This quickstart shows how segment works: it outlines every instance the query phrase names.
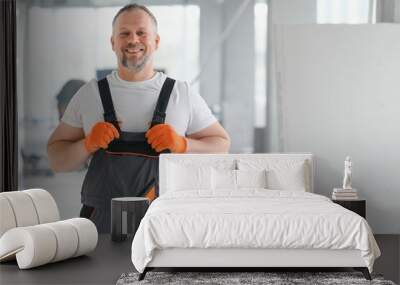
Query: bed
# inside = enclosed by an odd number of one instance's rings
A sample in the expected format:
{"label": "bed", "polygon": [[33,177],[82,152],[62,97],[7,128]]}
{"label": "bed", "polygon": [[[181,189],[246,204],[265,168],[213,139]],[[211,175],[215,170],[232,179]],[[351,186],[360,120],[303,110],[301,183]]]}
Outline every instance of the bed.
{"label": "bed", "polygon": [[243,272],[248,268],[293,267],[350,267],[362,271],[366,279],[370,279],[374,261],[379,256],[380,252],[369,226],[364,218],[334,203],[326,197],[313,193],[314,164],[312,154],[164,154],[160,156],[160,197],[153,202],[141,222],[132,243],[132,263],[141,274],[138,279],[143,279],[147,271],[157,268],[220,268],[234,268]]}

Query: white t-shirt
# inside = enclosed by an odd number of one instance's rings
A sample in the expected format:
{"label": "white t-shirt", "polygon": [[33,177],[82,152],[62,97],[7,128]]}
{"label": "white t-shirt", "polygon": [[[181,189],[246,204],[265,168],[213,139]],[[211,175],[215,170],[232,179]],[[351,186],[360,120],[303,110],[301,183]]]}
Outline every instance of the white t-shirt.
{"label": "white t-shirt", "polygon": [[[116,115],[118,120],[122,122],[120,126],[122,131],[133,132],[144,132],[148,130],[155,108],[159,93],[166,78],[165,74],[158,72],[149,80],[138,82],[133,82],[122,80],[118,75],[116,70],[107,76]],[[177,133],[183,136],[195,133],[209,126],[217,121],[210,110],[203,98],[192,90],[187,82],[176,81],[166,110],[166,117],[165,122],[173,126]],[[62,118],[63,122],[71,126],[82,128],[87,136],[94,124],[100,121],[104,121],[104,112],[97,83],[97,80],[93,79],[82,87],[73,97],[68,105]]]}

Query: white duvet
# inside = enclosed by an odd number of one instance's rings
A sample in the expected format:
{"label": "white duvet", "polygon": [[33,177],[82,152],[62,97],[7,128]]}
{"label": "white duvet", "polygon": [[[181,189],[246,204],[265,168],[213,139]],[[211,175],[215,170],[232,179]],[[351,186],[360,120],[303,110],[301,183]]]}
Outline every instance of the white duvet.
{"label": "white duvet", "polygon": [[176,248],[264,248],[339,249],[359,249],[367,267],[372,272],[374,260],[379,256],[380,252],[368,223],[360,216],[334,203],[324,196],[305,192],[252,189],[241,190],[239,191],[222,191],[214,192],[186,191],[166,193],[153,202],[141,222],[132,244],[132,261],[136,269],[141,273],[152,258],[155,249]]}

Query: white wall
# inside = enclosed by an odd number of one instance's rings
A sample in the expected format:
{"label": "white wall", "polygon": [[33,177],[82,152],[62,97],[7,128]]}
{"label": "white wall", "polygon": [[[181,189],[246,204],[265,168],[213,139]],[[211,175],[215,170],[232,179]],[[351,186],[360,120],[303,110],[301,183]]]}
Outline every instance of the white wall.
{"label": "white wall", "polygon": [[89,80],[95,76],[96,43],[90,35],[95,34],[94,10],[89,8],[45,9],[36,7],[32,7],[29,11],[25,50],[25,55],[23,67],[25,79],[24,91],[23,95],[24,99],[24,121],[21,127],[25,129],[25,140],[23,146],[26,151],[46,155],[46,141],[51,131],[58,122],[58,116],[55,96],[67,79],[77,78],[85,80]]}
{"label": "white wall", "polygon": [[[221,68],[222,74],[221,80],[222,88],[221,96],[223,96],[223,120],[224,126],[231,137],[231,153],[253,152],[254,115],[254,87],[255,65],[254,28],[254,1],[250,1],[248,6],[230,35],[222,47],[222,64]],[[242,0],[233,0],[231,1],[225,1],[223,5],[222,17],[225,27],[227,26],[235,12],[242,3]]]}
{"label": "white wall", "polygon": [[382,22],[387,23],[394,22],[399,23],[400,21],[400,0],[379,0],[375,3],[377,3],[376,16],[376,22]]}
{"label": "white wall", "polygon": [[265,135],[266,149],[270,152],[282,152],[281,126],[280,128],[281,115],[277,106],[280,106],[280,99],[277,93],[277,89],[279,84],[279,75],[276,71],[276,50],[275,40],[276,42],[274,27],[280,24],[305,24],[316,23],[316,12],[317,14],[316,0],[300,0],[296,1],[288,0],[270,0],[268,8],[268,21],[267,66],[267,106],[266,119],[267,125]]}
{"label": "white wall", "polygon": [[362,197],[367,199],[367,219],[375,233],[386,234],[400,234],[400,166],[400,134],[399,130],[400,122],[399,72],[400,60],[400,25],[390,24],[379,25],[283,25],[277,27],[276,42],[278,52],[277,70],[281,75],[280,87],[282,123],[281,121],[282,150],[286,152],[301,152],[308,151],[316,154],[316,171],[315,192],[329,196],[333,187],[341,187],[343,173],[343,162],[346,155],[353,157],[353,187],[358,188]]}
{"label": "white wall", "polygon": [[394,22],[399,23],[400,23],[400,0],[396,0],[395,3],[394,21]]}
{"label": "white wall", "polygon": [[[58,123],[58,114],[55,96],[66,81],[73,78],[83,79],[87,81],[95,76],[97,51],[96,53],[96,42],[92,39],[96,32],[96,22],[102,19],[96,19],[95,10],[90,8],[68,8],[64,9],[31,7],[28,12],[24,62],[20,68],[24,76],[23,92],[18,95],[23,97],[24,109],[19,112],[23,117],[19,127],[24,131],[25,135],[21,146],[26,154],[32,154],[40,157],[40,167],[47,168],[47,155],[46,148],[48,137]],[[52,194],[56,201],[62,218],[70,218],[75,217],[79,214],[80,204],[80,190],[84,172],[61,173],[55,176],[37,175],[22,176],[19,186],[20,189],[33,188],[44,188]]]}
{"label": "white wall", "polygon": [[223,24],[220,17],[222,9],[222,6],[215,1],[199,1],[200,11],[201,11],[200,20],[200,47],[199,51],[201,65],[204,69],[201,74],[200,83],[200,93],[205,100],[206,100],[210,107],[220,104],[221,94],[221,54],[222,52],[220,48],[215,49],[215,43],[219,41],[219,37],[222,32]]}
{"label": "white wall", "polygon": [[206,64],[200,79],[200,93],[211,107],[219,105],[222,122],[231,137],[231,153],[251,152],[253,148],[254,124],[254,88],[255,66],[254,25],[254,0],[249,2],[240,18],[233,27],[229,36],[221,45],[215,45],[221,38],[222,33],[231,22],[238,9],[242,6],[244,1],[237,0],[225,1],[199,1],[201,12],[200,20],[201,24],[200,39],[200,61]]}

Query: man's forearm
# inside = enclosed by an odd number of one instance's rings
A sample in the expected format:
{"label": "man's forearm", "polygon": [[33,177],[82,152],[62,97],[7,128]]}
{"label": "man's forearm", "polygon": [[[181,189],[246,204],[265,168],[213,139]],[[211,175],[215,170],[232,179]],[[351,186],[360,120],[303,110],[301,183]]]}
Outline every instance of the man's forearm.
{"label": "man's forearm", "polygon": [[76,142],[64,141],[57,141],[50,144],[47,148],[50,166],[54,171],[59,172],[65,172],[70,171],[77,170],[86,162],[90,155],[90,154],[86,149],[84,145],[84,139]]}
{"label": "man's forearm", "polygon": [[230,146],[230,140],[225,138],[216,136],[211,136],[213,137],[205,137],[200,139],[196,139],[186,138],[188,143],[187,148],[187,153],[228,153]]}

